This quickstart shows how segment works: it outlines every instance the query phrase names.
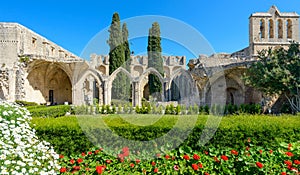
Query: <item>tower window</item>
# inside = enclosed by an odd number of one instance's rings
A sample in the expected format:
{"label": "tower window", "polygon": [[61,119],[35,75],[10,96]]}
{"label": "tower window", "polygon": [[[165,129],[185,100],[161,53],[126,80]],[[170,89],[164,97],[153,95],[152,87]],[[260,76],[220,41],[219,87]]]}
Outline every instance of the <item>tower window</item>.
{"label": "tower window", "polygon": [[286,23],[287,34],[287,38],[292,39],[292,22],[289,18]]}
{"label": "tower window", "polygon": [[264,19],[261,19],[260,22],[260,38],[265,38],[265,23]]}
{"label": "tower window", "polygon": [[274,22],[271,18],[269,21],[269,38],[274,38]]}
{"label": "tower window", "polygon": [[277,24],[277,37],[280,39],[284,38],[283,37],[283,23],[281,19],[278,19]]}

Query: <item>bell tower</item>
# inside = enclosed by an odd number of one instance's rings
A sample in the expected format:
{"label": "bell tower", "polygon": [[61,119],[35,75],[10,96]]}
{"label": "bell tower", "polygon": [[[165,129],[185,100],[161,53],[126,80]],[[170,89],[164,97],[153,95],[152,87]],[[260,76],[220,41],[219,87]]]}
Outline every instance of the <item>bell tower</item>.
{"label": "bell tower", "polygon": [[270,47],[282,47],[287,48],[291,41],[299,42],[299,15],[295,12],[280,12],[277,7],[272,5],[268,12],[257,12],[252,14],[249,18],[249,49],[251,57],[256,57],[259,50],[267,49]]}

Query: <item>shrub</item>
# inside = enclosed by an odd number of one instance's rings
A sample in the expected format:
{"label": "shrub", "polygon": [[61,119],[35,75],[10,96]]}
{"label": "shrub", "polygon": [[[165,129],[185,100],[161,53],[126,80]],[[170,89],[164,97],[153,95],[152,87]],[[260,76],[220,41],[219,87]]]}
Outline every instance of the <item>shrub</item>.
{"label": "shrub", "polygon": [[34,108],[29,110],[33,118],[34,117],[55,117],[53,118],[58,117],[65,116],[66,113],[71,111],[71,106],[65,105],[61,105],[59,106],[47,106],[39,108]]}
{"label": "shrub", "polygon": [[18,101],[15,101],[18,105],[23,106],[37,106],[38,104],[34,102],[30,102],[17,100]]}
{"label": "shrub", "polygon": [[0,174],[55,174],[60,168],[57,161],[59,157],[59,155],[55,153],[53,149],[48,142],[40,141],[36,135],[35,131],[28,125],[31,119],[30,114],[25,108],[21,108],[16,105],[3,102],[0,102],[0,148],[1,153],[0,162]]}

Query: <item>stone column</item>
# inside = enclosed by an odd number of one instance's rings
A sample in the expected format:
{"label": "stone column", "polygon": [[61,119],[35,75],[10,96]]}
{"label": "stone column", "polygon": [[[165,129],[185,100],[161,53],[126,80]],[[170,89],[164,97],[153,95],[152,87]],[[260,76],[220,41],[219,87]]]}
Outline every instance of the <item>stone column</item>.
{"label": "stone column", "polygon": [[109,103],[111,102],[110,91],[108,90],[109,88],[109,84],[108,80],[104,80],[103,83],[103,87],[104,101],[103,101],[105,105],[111,104]]}
{"label": "stone column", "polygon": [[141,100],[140,87],[139,89],[140,83],[136,81],[133,81],[132,84],[132,97],[133,95],[132,100],[133,107],[134,106],[141,106]]}

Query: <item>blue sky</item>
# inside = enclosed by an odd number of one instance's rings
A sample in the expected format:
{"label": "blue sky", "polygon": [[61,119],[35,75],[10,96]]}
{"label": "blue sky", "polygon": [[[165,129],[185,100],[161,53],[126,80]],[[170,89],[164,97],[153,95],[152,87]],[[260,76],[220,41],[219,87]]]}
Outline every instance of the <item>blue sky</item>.
{"label": "blue sky", "polygon": [[[149,1],[131,0],[111,0],[103,1],[99,0],[91,1],[90,0],[82,1],[77,0],[69,1],[46,0],[40,1],[32,0],[30,1],[2,1],[0,7],[0,22],[17,22],[27,27],[79,56],[88,42],[100,31],[110,25],[112,14],[117,11],[120,15],[121,19],[131,18],[136,16],[147,15],[160,15],[170,17],[181,21],[193,27],[203,35],[211,45],[216,52],[233,52],[248,46],[248,18],[252,12],[267,12],[271,5],[276,5],[280,11],[284,11],[288,12],[295,11],[300,14],[300,0],[290,0],[286,1],[282,0],[213,0],[209,1],[199,0],[153,0]],[[132,41],[131,49],[140,53],[146,51],[147,43],[137,39]],[[177,48],[176,44],[165,45],[165,52],[175,55],[180,55],[186,53]],[[105,48],[99,48],[98,53],[107,54]],[[151,23],[145,25],[146,30],[151,27]]]}

